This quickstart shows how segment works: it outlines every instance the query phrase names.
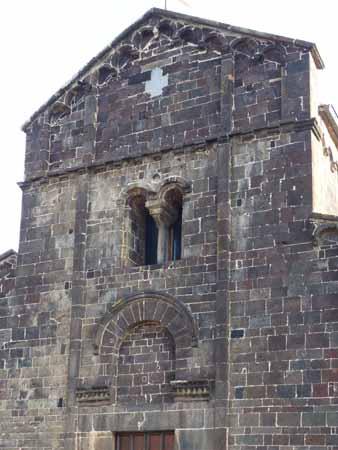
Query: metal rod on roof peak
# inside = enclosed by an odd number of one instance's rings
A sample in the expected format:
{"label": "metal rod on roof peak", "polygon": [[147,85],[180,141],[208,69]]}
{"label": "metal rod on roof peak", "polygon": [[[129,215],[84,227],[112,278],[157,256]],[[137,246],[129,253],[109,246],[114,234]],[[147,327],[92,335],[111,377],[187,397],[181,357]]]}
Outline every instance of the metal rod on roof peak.
{"label": "metal rod on roof peak", "polygon": [[187,7],[189,7],[190,9],[191,6],[188,1],[184,0],[179,0],[180,2],[181,3]]}
{"label": "metal rod on roof peak", "polygon": [[[191,7],[191,5],[185,0],[178,0],[178,1],[187,7]],[[167,0],[165,0],[165,2],[164,7],[166,11],[167,9]]]}

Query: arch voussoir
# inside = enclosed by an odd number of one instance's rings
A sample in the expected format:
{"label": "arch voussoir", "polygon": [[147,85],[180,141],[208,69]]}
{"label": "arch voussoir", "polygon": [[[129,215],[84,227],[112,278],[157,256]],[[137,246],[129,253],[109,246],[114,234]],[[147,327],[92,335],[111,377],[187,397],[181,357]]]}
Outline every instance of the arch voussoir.
{"label": "arch voussoir", "polygon": [[116,317],[116,321],[115,322],[121,331],[121,335],[124,335],[126,330],[127,330],[129,326],[122,314],[121,313]]}
{"label": "arch voussoir", "polygon": [[128,324],[128,327],[130,327],[135,323],[135,319],[131,310],[131,307],[129,306],[127,307],[121,311],[125,319],[127,324]]}
{"label": "arch voussoir", "polygon": [[185,305],[170,295],[154,292],[144,292],[118,301],[103,318],[97,329],[97,332],[94,338],[94,344],[100,354],[116,354],[123,338],[131,328],[145,322],[156,322],[168,330],[174,339],[176,348],[185,348],[194,346],[198,343],[197,328],[194,319],[191,313]]}
{"label": "arch voussoir", "polygon": [[[170,333],[174,336],[175,342],[177,341],[179,337],[183,334],[184,335],[186,334],[189,336],[190,346],[192,345],[192,337],[188,334],[187,334],[187,330],[185,322],[180,317],[176,317],[168,326],[168,329]],[[177,346],[180,347],[180,345]],[[178,343],[180,342],[179,340]]]}
{"label": "arch voussoir", "polygon": [[117,343],[118,339],[118,336],[114,335],[116,334],[113,334],[107,330],[106,330],[104,334],[103,333],[102,341],[101,345],[106,346],[111,346],[115,347]]}
{"label": "arch voussoir", "polygon": [[150,299],[146,299],[144,303],[144,314],[145,320],[150,321],[156,320],[154,318],[155,311],[157,306],[157,302]]}
{"label": "arch voussoir", "polygon": [[165,312],[162,318],[161,322],[163,325],[164,326],[168,326],[178,315],[178,314],[177,310],[173,307],[169,306]]}
{"label": "arch voussoir", "polygon": [[168,308],[168,305],[161,301],[159,302],[158,302],[154,315],[154,320],[158,321],[158,322],[162,323],[162,320]]}
{"label": "arch voussoir", "polygon": [[190,347],[194,346],[194,342],[192,340],[190,335],[185,332],[183,332],[181,333],[175,337],[175,340],[176,348],[182,349],[185,348],[192,348]]}
{"label": "arch voussoir", "polygon": [[112,334],[119,336],[122,336],[124,332],[123,328],[120,328],[120,327],[115,319],[117,318],[115,316],[114,319],[113,317],[108,325],[107,324],[106,331],[108,331]]}
{"label": "arch voussoir", "polygon": [[134,323],[136,324],[142,322],[142,317],[140,309],[140,302],[135,302],[131,307],[132,312],[134,317]]}

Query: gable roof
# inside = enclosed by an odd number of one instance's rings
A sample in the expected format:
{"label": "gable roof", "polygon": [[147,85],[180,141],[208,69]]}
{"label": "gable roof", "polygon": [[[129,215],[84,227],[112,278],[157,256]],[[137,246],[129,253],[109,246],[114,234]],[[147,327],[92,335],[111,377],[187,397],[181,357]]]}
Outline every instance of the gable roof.
{"label": "gable roof", "polygon": [[80,71],[75,74],[73,78],[62,87],[30,117],[30,119],[24,123],[21,130],[25,131],[39,114],[43,113],[45,109],[62,96],[75,82],[80,80],[102,59],[113,49],[130,34],[134,32],[153,16],[160,16],[163,18],[175,19],[208,27],[240,34],[244,36],[258,38],[287,43],[306,48],[311,52],[317,68],[322,69],[325,67],[316,45],[311,42],[290,38],[282,36],[231,25],[216,21],[201,18],[157,8],[152,8],[145,13],[142,17],[132,24],[121,33],[107,46],[98,54],[87,63]]}

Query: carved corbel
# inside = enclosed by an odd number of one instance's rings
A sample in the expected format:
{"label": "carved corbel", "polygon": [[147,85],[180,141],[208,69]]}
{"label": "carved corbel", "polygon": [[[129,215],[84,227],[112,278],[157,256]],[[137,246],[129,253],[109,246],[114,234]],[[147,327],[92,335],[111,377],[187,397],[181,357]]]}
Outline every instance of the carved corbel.
{"label": "carved corbel", "polygon": [[72,90],[76,95],[80,95],[89,93],[91,92],[93,87],[92,86],[88,81],[84,80],[79,80]]}
{"label": "carved corbel", "polygon": [[182,380],[172,381],[170,385],[174,388],[175,396],[175,401],[194,401],[209,400],[210,393],[210,389],[208,380],[188,380],[190,381]]}
{"label": "carved corbel", "polygon": [[76,391],[76,399],[79,404],[82,404],[87,406],[92,405],[102,405],[102,404],[106,405],[111,403],[111,397],[110,390],[108,386],[94,386],[89,388],[78,388]]}
{"label": "carved corbel", "polygon": [[328,147],[324,145],[323,150],[323,152],[324,156],[329,157],[330,161],[330,168],[331,172],[337,172],[338,170],[338,161],[335,161],[333,155],[333,153],[331,147]]}
{"label": "carved corbel", "polygon": [[325,241],[335,244],[338,242],[338,221],[328,221],[326,222],[313,220],[312,222],[314,227],[312,235],[313,239],[314,245],[319,246]]}

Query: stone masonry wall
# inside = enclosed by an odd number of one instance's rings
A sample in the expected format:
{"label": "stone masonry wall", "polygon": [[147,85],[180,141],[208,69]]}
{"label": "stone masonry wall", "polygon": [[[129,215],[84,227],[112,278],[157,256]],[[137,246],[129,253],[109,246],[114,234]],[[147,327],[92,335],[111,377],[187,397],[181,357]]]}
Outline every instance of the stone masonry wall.
{"label": "stone masonry wall", "polygon": [[[293,133],[275,132],[263,136],[258,134],[236,140],[233,147],[232,168],[233,178],[231,200],[233,209],[231,267],[229,296],[231,315],[231,400],[229,423],[231,427],[230,449],[259,448],[335,449],[338,442],[335,430],[337,422],[336,387],[338,374],[337,369],[336,308],[337,272],[336,268],[337,246],[333,243],[322,246],[314,245],[312,233],[313,227],[309,220],[312,210],[311,181],[311,132]],[[251,154],[250,162],[243,164],[243,156]]]}
{"label": "stone masonry wall", "polygon": [[0,256],[0,297],[5,298],[8,294],[14,287],[15,270],[17,262],[17,253],[12,250],[11,250],[1,255]]}
{"label": "stone masonry wall", "polygon": [[[298,120],[310,117],[309,82],[310,59],[308,49],[287,41],[279,43],[266,38],[258,40],[232,32],[166,18],[155,14],[148,22],[128,35],[97,62],[79,82],[75,82],[54,102],[27,127],[26,174],[28,178],[39,177],[63,169],[96,164],[109,160],[120,160],[158,152],[215,138],[226,132],[225,122],[230,119],[236,129],[269,125],[280,120]],[[233,94],[235,99],[235,110],[230,108]],[[234,63],[231,73],[227,73],[229,62]],[[233,93],[227,91],[234,80]]]}
{"label": "stone masonry wall", "polygon": [[[18,265],[0,273],[0,446],[9,450],[113,450],[115,432],[175,431],[175,450],[334,450],[338,449],[336,400],[338,388],[337,289],[337,239],[328,239],[327,218],[315,211],[313,146],[322,145],[322,125],[313,116],[309,71],[316,53],[309,44],[198,21],[156,10],[127,32],[33,117],[25,127],[27,137],[26,164]],[[169,183],[179,185],[183,196],[182,259],[144,267],[129,259],[132,227],[129,194],[137,190],[158,200]],[[150,354],[155,366],[143,364]],[[329,236],[336,232],[330,217]]]}
{"label": "stone masonry wall", "polygon": [[174,346],[170,336],[166,330],[153,324],[146,324],[138,327],[130,332],[124,340],[120,348],[117,372],[117,402],[121,402],[130,405],[132,402],[143,405],[146,403],[167,403],[172,401],[173,392],[170,383],[174,379],[175,373],[175,367]]}
{"label": "stone masonry wall", "polygon": [[69,310],[69,297],[72,281],[74,234],[74,210],[73,193],[76,188],[62,178],[58,183],[52,182],[24,187],[20,245],[16,271],[13,280],[14,287],[6,299],[8,306],[7,312],[2,312],[3,328],[11,328],[11,333],[3,343],[1,351],[1,379],[4,386],[2,393],[2,414],[0,431],[4,448],[19,448],[23,446],[34,448],[41,448],[47,445],[57,448],[62,446],[63,419],[64,407],[67,394],[67,373],[70,323]]}

